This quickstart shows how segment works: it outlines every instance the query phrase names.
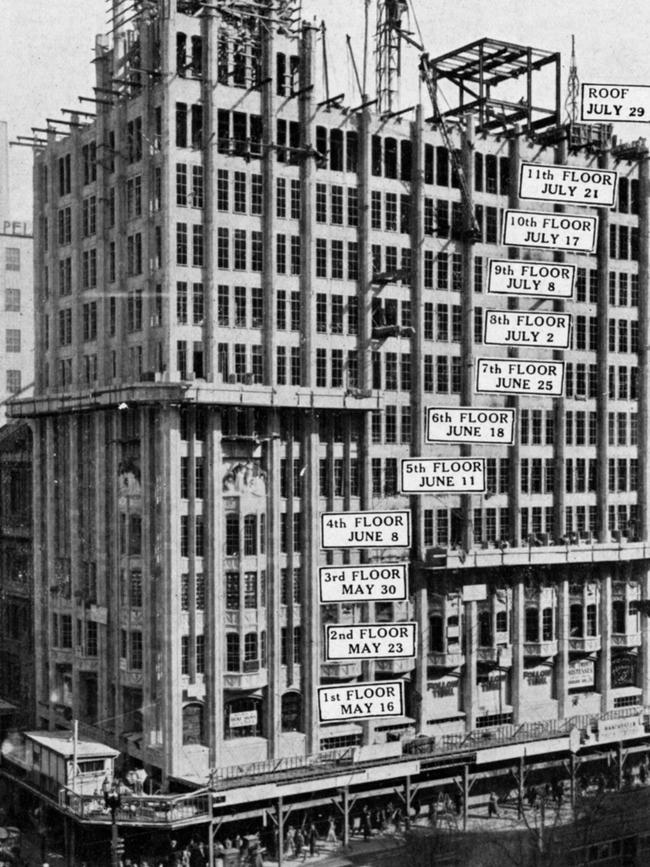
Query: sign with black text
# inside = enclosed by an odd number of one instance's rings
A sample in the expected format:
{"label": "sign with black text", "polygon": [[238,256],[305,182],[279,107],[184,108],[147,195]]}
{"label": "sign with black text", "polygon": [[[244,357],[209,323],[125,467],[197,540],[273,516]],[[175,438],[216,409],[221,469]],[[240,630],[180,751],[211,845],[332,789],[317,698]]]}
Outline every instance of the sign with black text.
{"label": "sign with black text", "polygon": [[564,313],[546,313],[542,312],[498,310],[487,309],[484,318],[484,343],[488,345],[523,346],[533,346],[547,348],[564,349],[569,347],[571,335],[571,315]]}
{"label": "sign with black text", "polygon": [[617,172],[603,169],[593,169],[564,165],[551,165],[523,162],[520,168],[519,197],[524,199],[610,207],[614,205],[616,193]]}
{"label": "sign with black text", "polygon": [[584,83],[581,89],[582,98],[581,103],[581,121],[612,122],[620,121],[645,123],[650,122],[650,85],[623,85]]}
{"label": "sign with black text", "polygon": [[407,547],[411,545],[410,520],[410,511],[404,511],[327,513],[321,514],[321,547],[325,549],[330,548],[356,548]]}
{"label": "sign with black text", "polygon": [[364,682],[353,684],[343,684],[318,688],[319,717],[321,723],[328,722],[397,716],[402,716],[404,712],[404,681],[385,682]]}
{"label": "sign with black text", "polygon": [[320,602],[324,604],[352,601],[400,601],[407,599],[407,575],[408,563],[392,563],[390,564],[343,566],[328,566],[319,568]]}
{"label": "sign with black text", "polygon": [[402,623],[383,623],[350,625],[340,624],[336,625],[328,624],[326,630],[325,654],[327,661],[403,658],[414,658],[416,653],[417,625],[414,621]]}
{"label": "sign with black text", "polygon": [[505,210],[502,245],[528,247],[551,250],[565,250],[577,252],[591,252],[595,249],[598,221],[597,217],[548,212],[535,212],[516,210]]}
{"label": "sign with black text", "polygon": [[504,260],[490,259],[486,293],[540,297],[572,298],[573,290],[577,266],[568,264],[533,262],[518,260]]}
{"label": "sign with black text", "polygon": [[401,463],[401,492],[406,493],[457,493],[484,492],[486,484],[485,479],[485,466],[486,462],[484,458],[418,458],[414,459],[403,459]]}
{"label": "sign with black text", "polygon": [[564,362],[515,359],[479,358],[476,365],[476,392],[483,393],[524,394],[550,396],[562,396],[564,388],[564,376],[565,366]]}
{"label": "sign with black text", "polygon": [[426,437],[428,443],[487,443],[507,445],[514,442],[515,409],[478,408],[462,407],[458,408],[438,407],[428,407],[427,412],[427,426]]}

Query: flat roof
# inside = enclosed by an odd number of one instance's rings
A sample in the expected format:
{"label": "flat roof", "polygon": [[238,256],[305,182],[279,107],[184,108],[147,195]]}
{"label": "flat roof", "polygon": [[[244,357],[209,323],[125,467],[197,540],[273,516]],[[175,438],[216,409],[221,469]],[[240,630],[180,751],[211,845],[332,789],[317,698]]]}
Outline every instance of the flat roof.
{"label": "flat roof", "polygon": [[[74,752],[72,732],[68,731],[49,732],[44,731],[25,732],[25,737],[58,754],[72,759]],[[117,757],[120,753],[107,745],[79,737],[77,741],[77,759],[97,757]]]}

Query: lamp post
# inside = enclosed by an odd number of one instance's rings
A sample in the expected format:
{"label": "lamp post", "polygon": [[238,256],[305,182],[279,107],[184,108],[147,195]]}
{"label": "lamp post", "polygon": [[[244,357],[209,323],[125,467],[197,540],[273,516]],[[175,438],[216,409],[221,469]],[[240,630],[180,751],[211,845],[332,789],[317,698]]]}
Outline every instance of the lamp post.
{"label": "lamp post", "polygon": [[116,813],[120,806],[121,800],[119,789],[115,784],[112,785],[106,780],[103,785],[103,794],[106,807],[110,810],[111,816],[111,863],[112,867],[120,867],[118,828],[116,820]]}

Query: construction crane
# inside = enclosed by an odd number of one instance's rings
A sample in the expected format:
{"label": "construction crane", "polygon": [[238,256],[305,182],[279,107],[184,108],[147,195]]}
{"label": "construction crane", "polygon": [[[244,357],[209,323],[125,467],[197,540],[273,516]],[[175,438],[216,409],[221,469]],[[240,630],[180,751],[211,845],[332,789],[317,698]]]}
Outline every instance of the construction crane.
{"label": "construction crane", "polygon": [[[436,83],[432,72],[428,53],[425,49],[421,32],[413,4],[413,0],[377,0],[378,7],[377,18],[377,94],[381,109],[385,112],[391,112],[394,95],[394,80],[399,73],[401,58],[401,43],[402,39],[415,48],[420,54],[419,70],[421,79],[426,86],[433,109],[433,115],[430,121],[439,129],[452,166],[453,175],[457,178],[461,193],[461,201],[465,219],[463,224],[469,228],[465,241],[472,243],[480,240],[481,232],[470,204],[472,199],[464,168],[452,141],[448,123],[439,108]],[[414,38],[410,31],[405,30],[402,25],[403,17],[408,11],[410,5],[411,17],[417,29],[419,41]]]}

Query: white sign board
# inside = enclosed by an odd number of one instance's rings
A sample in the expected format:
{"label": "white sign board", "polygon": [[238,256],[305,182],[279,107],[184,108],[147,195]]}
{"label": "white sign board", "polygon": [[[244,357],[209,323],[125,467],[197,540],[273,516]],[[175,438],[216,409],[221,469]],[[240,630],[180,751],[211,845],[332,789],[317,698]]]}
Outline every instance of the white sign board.
{"label": "white sign board", "polygon": [[589,659],[569,661],[568,678],[568,684],[569,688],[582,688],[593,687],[595,680],[595,664],[593,660]]}
{"label": "white sign board", "polygon": [[516,311],[487,309],[484,318],[484,343],[488,345],[527,346],[562,349],[570,347],[572,315],[564,313],[549,313],[533,311]]}
{"label": "white sign board", "polygon": [[610,741],[641,737],[645,736],[645,729],[642,715],[635,715],[629,717],[598,721],[598,737],[600,741]]}
{"label": "white sign board", "polygon": [[410,521],[410,511],[326,513],[321,514],[321,548],[376,548],[407,547],[411,544]]}
{"label": "white sign board", "polygon": [[461,493],[485,491],[485,466],[486,462],[484,458],[418,458],[414,459],[403,459],[401,463],[401,492],[406,493]]}
{"label": "white sign board", "polygon": [[525,394],[549,396],[562,396],[564,386],[564,363],[555,361],[549,362],[535,360],[479,358],[476,364],[476,392],[483,393]]}
{"label": "white sign board", "polygon": [[237,728],[253,726],[257,726],[257,711],[255,710],[231,713],[229,716],[229,728]]}
{"label": "white sign board", "polygon": [[430,407],[427,410],[427,430],[426,437],[428,443],[454,443],[459,442],[474,443],[512,444],[514,440],[515,409],[478,408],[460,407],[462,408]]}
{"label": "white sign board", "polygon": [[483,584],[478,584],[474,585],[464,585],[462,588],[462,598],[463,602],[479,601],[483,601],[487,599],[487,585]]}
{"label": "white sign board", "polygon": [[343,624],[326,626],[326,657],[327,661],[340,660],[354,660],[400,658],[414,658],[416,653],[416,642],[417,624],[412,621],[402,623],[387,623],[348,625]]}
{"label": "white sign board", "polygon": [[344,566],[328,566],[319,568],[320,603],[346,602],[351,600],[364,601],[398,601],[407,599],[407,575],[408,563],[396,563],[392,564]]}
{"label": "white sign board", "polygon": [[623,85],[582,83],[581,121],[612,122],[618,121],[633,122],[650,122],[650,85]]}
{"label": "white sign board", "polygon": [[515,210],[505,210],[502,245],[527,247],[552,250],[567,250],[577,252],[593,252],[596,244],[598,217],[546,212],[538,212]]}
{"label": "white sign board", "polygon": [[321,724],[327,722],[396,716],[402,716],[404,712],[404,686],[403,681],[385,682],[363,682],[349,685],[343,684],[318,688],[319,715]]}
{"label": "white sign board", "polygon": [[489,264],[487,287],[487,293],[541,297],[572,298],[577,266],[561,263],[530,262],[521,260],[506,260],[490,259]]}
{"label": "white sign board", "polygon": [[593,169],[564,165],[551,165],[523,162],[520,168],[520,177],[519,194],[520,198],[541,201],[564,202],[605,207],[610,207],[614,205],[616,194],[617,172],[603,169]]}

